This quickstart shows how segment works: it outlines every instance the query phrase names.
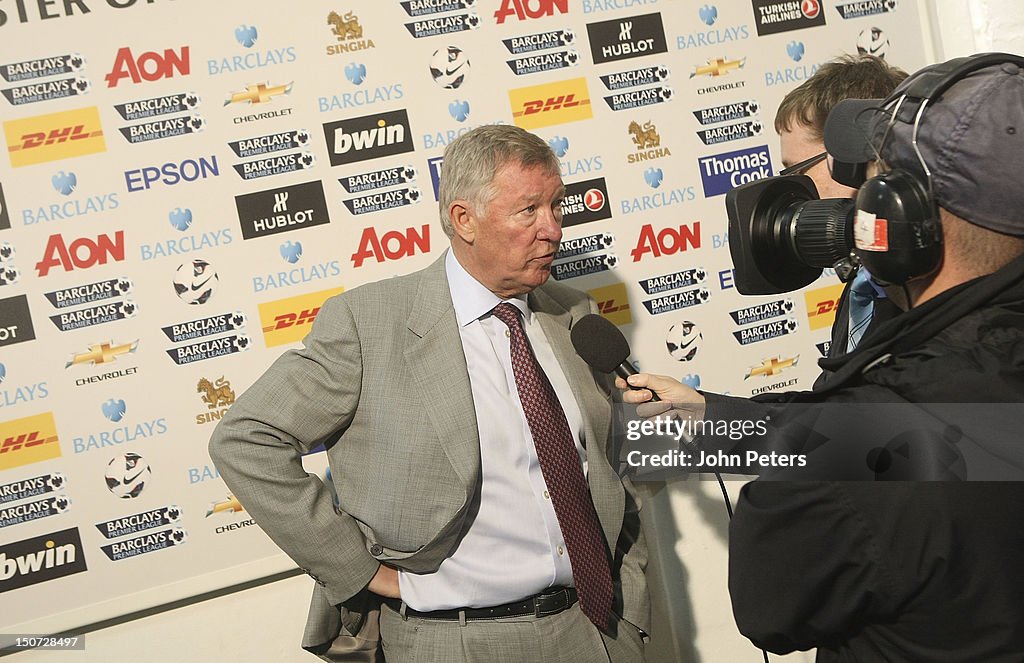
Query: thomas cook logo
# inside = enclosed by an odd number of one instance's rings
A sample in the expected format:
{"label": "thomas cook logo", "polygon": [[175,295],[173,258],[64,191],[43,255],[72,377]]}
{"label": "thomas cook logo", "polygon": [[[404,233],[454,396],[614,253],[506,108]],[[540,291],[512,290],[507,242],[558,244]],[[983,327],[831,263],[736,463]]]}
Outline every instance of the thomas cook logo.
{"label": "thomas cook logo", "polygon": [[106,151],[106,146],[101,121],[96,106],[3,122],[11,166],[19,167]]}
{"label": "thomas cook logo", "polygon": [[590,119],[593,115],[588,87],[585,78],[577,78],[568,80],[509,90],[509,98],[515,125],[525,129],[532,129],[570,122]]}

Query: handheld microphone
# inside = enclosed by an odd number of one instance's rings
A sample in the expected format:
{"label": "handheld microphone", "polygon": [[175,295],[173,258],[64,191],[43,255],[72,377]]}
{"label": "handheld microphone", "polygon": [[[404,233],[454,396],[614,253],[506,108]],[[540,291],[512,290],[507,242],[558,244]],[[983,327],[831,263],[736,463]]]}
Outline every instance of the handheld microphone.
{"label": "handheld microphone", "polygon": [[[572,328],[570,334],[572,343],[576,352],[591,368],[602,373],[615,373],[624,379],[639,372],[628,359],[630,352],[628,341],[616,326],[598,314],[588,314],[580,319]],[[658,396],[652,391],[652,401],[659,401]],[[632,386],[631,389],[640,389]]]}

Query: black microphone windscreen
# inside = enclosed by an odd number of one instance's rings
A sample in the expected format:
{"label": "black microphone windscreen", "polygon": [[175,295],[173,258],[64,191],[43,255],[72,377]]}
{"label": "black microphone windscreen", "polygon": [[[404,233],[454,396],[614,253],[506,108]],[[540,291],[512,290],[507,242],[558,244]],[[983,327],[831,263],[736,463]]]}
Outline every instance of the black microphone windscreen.
{"label": "black microphone windscreen", "polygon": [[629,343],[622,333],[614,324],[597,314],[588,314],[580,319],[571,329],[571,340],[578,355],[592,368],[603,373],[613,373],[621,363],[626,361],[630,353]]}

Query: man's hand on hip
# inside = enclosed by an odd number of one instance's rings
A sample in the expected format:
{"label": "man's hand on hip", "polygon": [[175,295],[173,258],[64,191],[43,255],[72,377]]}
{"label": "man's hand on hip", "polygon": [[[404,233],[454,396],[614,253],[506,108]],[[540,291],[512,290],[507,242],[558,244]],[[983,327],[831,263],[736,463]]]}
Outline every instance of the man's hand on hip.
{"label": "man's hand on hip", "polygon": [[367,587],[370,591],[380,596],[388,598],[400,598],[399,577],[397,570],[382,564],[377,571],[369,583]]}

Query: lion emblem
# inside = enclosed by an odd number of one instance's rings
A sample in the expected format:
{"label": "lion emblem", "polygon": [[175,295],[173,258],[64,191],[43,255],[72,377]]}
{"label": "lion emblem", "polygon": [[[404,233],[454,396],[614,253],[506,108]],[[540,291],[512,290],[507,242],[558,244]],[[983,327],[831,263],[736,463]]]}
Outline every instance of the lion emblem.
{"label": "lion emblem", "polygon": [[344,41],[347,39],[360,39],[363,35],[363,30],[354,14],[350,11],[342,17],[336,12],[332,11],[328,17],[327,22],[331,27],[333,32],[336,36],[338,41]]}
{"label": "lion emblem", "polygon": [[632,139],[638,149],[645,149],[656,148],[660,146],[660,137],[654,125],[649,121],[641,127],[636,121],[632,121],[627,129],[632,135]]}
{"label": "lion emblem", "polygon": [[208,409],[212,410],[221,407],[225,407],[234,403],[235,399],[235,393],[230,387],[230,383],[222,376],[214,384],[205,378],[201,378],[197,385],[197,393],[203,394],[202,399],[207,405]]}

